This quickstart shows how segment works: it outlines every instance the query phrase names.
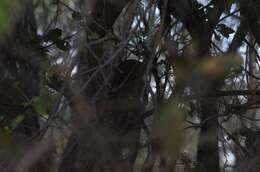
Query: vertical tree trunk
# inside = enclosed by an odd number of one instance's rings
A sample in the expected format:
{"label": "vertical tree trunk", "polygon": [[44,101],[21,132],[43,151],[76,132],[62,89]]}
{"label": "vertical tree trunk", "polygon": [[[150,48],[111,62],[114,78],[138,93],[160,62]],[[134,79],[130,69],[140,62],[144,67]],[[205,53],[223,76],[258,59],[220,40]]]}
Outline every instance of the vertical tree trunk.
{"label": "vertical tree trunk", "polygon": [[[207,172],[219,172],[220,170],[219,158],[218,137],[219,132],[218,123],[218,98],[203,98],[200,102],[201,110],[201,120],[202,124],[199,138],[198,153],[198,160],[202,168]],[[208,16],[208,22],[206,22],[203,28],[203,31],[200,36],[198,41],[194,41],[198,43],[198,54],[202,59],[205,55],[208,58],[214,58],[209,55],[210,53],[212,35],[220,17],[223,12],[226,5],[228,1],[220,0],[214,0],[212,1],[214,8],[210,12]],[[203,93],[213,93],[221,89],[223,81],[212,80],[206,82],[211,82],[207,88],[204,88],[203,85],[205,83],[200,83],[203,90],[207,90]]]}
{"label": "vertical tree trunk", "polygon": [[202,114],[201,120],[202,124],[200,132],[199,140],[198,155],[198,160],[201,166],[201,169],[206,172],[219,172],[219,159],[218,138],[218,111],[217,102],[218,104],[217,98],[206,98],[201,101],[201,116]]}

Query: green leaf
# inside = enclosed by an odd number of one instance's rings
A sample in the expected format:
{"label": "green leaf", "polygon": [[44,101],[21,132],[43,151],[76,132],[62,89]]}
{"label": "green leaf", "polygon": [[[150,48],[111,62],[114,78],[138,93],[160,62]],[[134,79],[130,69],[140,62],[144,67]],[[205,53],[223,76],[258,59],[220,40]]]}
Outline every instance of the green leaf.
{"label": "green leaf", "polygon": [[11,124],[11,128],[13,129],[17,128],[18,125],[22,123],[25,118],[26,117],[22,114],[20,115],[19,115],[13,120]]}
{"label": "green leaf", "polygon": [[0,0],[0,33],[1,33],[7,29],[9,24],[10,13],[11,9],[14,4],[15,0]]}
{"label": "green leaf", "polygon": [[235,32],[232,28],[229,27],[224,24],[219,24],[217,27],[217,29],[224,37],[229,38],[229,35]]}
{"label": "green leaf", "polygon": [[62,34],[62,30],[58,28],[56,28],[51,30],[46,34],[45,39],[45,41],[50,41],[57,42],[61,36]]}
{"label": "green leaf", "polygon": [[39,96],[38,97],[34,97],[32,101],[33,105],[33,106],[35,110],[38,114],[42,114],[41,115],[46,113],[46,105],[44,100],[43,97]]}

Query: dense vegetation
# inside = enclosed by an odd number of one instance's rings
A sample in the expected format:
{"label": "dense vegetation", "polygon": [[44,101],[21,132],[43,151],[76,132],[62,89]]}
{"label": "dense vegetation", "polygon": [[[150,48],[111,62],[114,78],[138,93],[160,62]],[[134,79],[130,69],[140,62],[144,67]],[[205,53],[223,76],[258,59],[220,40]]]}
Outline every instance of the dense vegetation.
{"label": "dense vegetation", "polygon": [[0,0],[0,172],[9,172],[150,172],[154,171],[165,172],[218,172],[222,171],[239,172],[257,172],[260,168],[260,127],[259,123],[260,85],[260,0],[18,0]]}

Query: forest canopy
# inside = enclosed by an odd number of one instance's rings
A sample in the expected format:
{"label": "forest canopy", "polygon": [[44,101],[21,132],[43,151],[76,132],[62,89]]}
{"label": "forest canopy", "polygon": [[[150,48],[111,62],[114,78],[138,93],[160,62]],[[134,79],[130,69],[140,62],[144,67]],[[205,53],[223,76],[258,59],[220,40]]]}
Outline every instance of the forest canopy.
{"label": "forest canopy", "polygon": [[260,46],[260,0],[254,0],[0,0],[0,172],[180,172],[258,172],[260,168],[260,110]]}

